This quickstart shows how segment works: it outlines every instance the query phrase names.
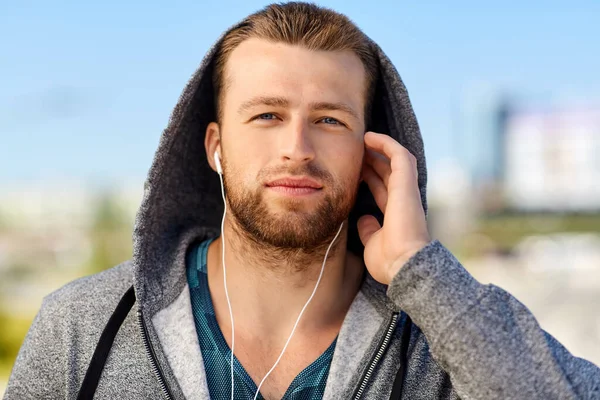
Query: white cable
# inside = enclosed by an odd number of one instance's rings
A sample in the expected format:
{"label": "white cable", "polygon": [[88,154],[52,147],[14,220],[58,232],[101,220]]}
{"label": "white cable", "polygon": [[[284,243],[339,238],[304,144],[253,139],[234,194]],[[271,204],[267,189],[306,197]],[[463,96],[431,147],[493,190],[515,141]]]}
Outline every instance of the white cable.
{"label": "white cable", "polygon": [[224,226],[225,218],[227,209],[227,205],[225,197],[223,179],[222,174],[218,174],[221,182],[221,189],[224,205],[224,211],[221,226],[222,256],[224,287],[229,310],[231,327],[231,356],[230,360],[231,372],[231,400],[234,400],[234,343],[235,345],[234,322],[232,308],[228,292],[227,285],[225,257],[225,249]]}
{"label": "white cable", "polygon": [[323,274],[328,254],[333,244],[339,235],[343,226],[342,222],[334,238],[330,244],[326,252],[320,273],[318,279],[311,295],[300,312],[288,339],[275,363],[272,367],[263,378],[258,387],[253,400],[256,400],[261,388],[263,384],[267,378],[275,368],[281,359],[288,345],[305,310],[311,301],[315,294],[318,287]]}

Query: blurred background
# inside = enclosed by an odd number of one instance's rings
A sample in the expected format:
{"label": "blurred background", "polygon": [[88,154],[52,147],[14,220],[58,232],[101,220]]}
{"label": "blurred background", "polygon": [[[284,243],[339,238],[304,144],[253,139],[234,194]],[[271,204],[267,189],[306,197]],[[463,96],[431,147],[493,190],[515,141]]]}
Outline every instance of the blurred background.
{"label": "blurred background", "polygon": [[[416,2],[335,0],[318,2],[348,15],[388,53],[406,83],[423,133],[429,169],[430,226],[433,236],[441,240],[481,282],[492,282],[508,290],[533,311],[542,327],[558,338],[572,353],[600,364],[600,51],[600,2],[592,1]],[[11,1],[0,3],[0,391],[1,396],[19,348],[43,297],[71,280],[106,269],[132,256],[131,232],[146,173],[170,113],[188,78],[221,32],[267,2],[223,0],[217,4],[194,1],[152,2],[107,0],[103,2]]]}

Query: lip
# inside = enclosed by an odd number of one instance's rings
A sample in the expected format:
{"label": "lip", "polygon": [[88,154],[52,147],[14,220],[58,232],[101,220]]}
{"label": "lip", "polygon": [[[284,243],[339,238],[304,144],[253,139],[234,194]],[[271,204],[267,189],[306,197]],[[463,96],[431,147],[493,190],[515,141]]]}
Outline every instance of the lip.
{"label": "lip", "polygon": [[323,185],[314,180],[307,177],[284,177],[272,181],[267,183],[266,186],[269,187],[294,188],[292,189],[322,189]]}

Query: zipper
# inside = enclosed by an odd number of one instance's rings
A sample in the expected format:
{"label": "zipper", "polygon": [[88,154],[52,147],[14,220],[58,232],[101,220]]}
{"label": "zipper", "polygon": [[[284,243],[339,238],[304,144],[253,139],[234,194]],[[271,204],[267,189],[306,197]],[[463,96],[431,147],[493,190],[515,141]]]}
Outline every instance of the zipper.
{"label": "zipper", "polygon": [[151,364],[154,373],[158,380],[164,395],[168,400],[173,400],[173,397],[165,381],[164,376],[156,360],[155,354],[148,337],[147,328],[144,322],[141,311],[138,309],[137,316],[138,314],[138,321],[142,336],[147,356]]}
{"label": "zipper", "polygon": [[363,394],[368,382],[370,379],[377,365],[383,356],[389,344],[392,335],[396,327],[399,316],[398,312],[391,315],[392,316],[387,328],[386,333],[383,339],[380,344],[378,351],[372,359],[368,368],[361,379],[360,385],[356,391],[354,396],[354,400],[360,399]]}

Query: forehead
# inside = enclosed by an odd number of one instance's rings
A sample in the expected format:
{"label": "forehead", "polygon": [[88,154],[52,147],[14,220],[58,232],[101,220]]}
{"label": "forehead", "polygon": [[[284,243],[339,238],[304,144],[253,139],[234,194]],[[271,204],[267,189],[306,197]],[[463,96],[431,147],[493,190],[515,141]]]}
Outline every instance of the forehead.
{"label": "forehead", "polygon": [[244,101],[247,97],[260,95],[285,97],[298,104],[314,101],[344,101],[350,103],[362,114],[366,90],[366,74],[363,64],[357,55],[349,50],[339,51],[315,51],[300,46],[281,43],[274,43],[263,39],[251,38],[243,42],[232,51],[225,65],[226,103]]}

